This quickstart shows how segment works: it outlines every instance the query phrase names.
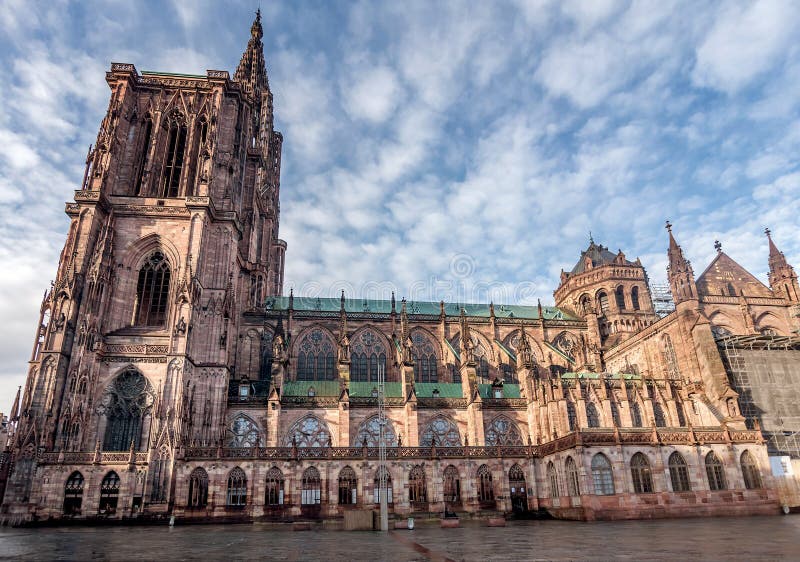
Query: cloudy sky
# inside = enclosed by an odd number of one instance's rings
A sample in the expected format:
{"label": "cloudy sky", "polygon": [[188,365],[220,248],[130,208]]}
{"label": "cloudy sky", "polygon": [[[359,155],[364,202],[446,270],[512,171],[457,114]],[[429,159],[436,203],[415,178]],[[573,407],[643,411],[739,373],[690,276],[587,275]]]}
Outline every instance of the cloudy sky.
{"label": "cloudy sky", "polygon": [[[592,232],[595,240],[643,260],[653,281],[665,279],[666,218],[675,223],[675,232],[699,274],[712,257],[715,238],[731,256],[764,280],[767,267],[763,228],[768,225],[790,261],[800,267],[798,203],[800,192],[800,3],[793,1],[720,2],[618,1],[399,2],[263,1],[265,49],[278,126],[284,135],[281,236],[288,241],[286,286],[304,294],[385,294],[389,287],[413,298],[530,303],[551,301],[561,268],[571,269]],[[62,208],[81,181],[86,150],[93,140],[109,99],[104,74],[112,61],[134,63],[138,69],[204,74],[206,69],[236,69],[258,1],[236,3],[205,0],[164,2],[4,0],[0,15],[0,381],[0,411],[7,411],[26,370],[42,294],[53,276],[68,224]]]}

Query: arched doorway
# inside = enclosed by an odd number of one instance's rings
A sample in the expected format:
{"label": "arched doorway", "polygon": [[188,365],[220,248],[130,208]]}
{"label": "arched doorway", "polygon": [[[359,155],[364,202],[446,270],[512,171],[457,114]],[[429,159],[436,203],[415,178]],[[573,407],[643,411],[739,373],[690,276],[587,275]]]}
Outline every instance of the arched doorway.
{"label": "arched doorway", "polygon": [[319,471],[314,467],[309,467],[303,473],[302,477],[301,500],[301,512],[304,517],[315,518],[319,518],[321,511],[321,479]]}
{"label": "arched doorway", "polygon": [[509,486],[512,509],[513,513],[522,513],[528,510],[526,481],[523,470],[519,465],[515,464],[510,468],[508,477],[509,479]]}

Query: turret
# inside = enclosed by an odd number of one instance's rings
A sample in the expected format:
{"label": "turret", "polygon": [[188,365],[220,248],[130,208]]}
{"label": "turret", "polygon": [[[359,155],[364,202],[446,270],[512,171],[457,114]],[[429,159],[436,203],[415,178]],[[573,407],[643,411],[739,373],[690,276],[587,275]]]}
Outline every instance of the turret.
{"label": "turret", "polygon": [[676,241],[672,233],[672,224],[667,220],[666,228],[669,234],[668,264],[668,279],[675,304],[692,300],[697,300],[697,289],[694,274],[690,261],[685,259],[681,248]]}
{"label": "turret", "polygon": [[800,287],[798,284],[798,277],[793,268],[787,261],[783,253],[778,250],[771,237],[771,230],[768,228],[764,230],[768,239],[769,249],[769,271],[768,275],[769,283],[774,295],[783,298],[792,303],[796,303],[800,302]]}

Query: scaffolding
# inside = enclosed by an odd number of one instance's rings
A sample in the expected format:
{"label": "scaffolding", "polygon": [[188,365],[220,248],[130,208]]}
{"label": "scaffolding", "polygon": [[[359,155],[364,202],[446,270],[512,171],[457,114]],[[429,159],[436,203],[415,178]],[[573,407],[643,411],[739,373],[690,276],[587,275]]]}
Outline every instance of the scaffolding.
{"label": "scaffolding", "polygon": [[671,294],[669,285],[665,283],[654,283],[650,285],[650,291],[654,308],[654,312],[661,318],[666,316],[675,310],[675,304]]}

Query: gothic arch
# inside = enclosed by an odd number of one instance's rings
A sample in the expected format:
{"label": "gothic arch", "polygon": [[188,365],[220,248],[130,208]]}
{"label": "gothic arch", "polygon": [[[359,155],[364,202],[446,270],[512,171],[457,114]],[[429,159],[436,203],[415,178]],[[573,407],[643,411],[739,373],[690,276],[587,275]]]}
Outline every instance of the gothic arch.
{"label": "gothic arch", "polygon": [[264,435],[259,423],[245,413],[240,412],[231,417],[227,425],[228,429],[228,446],[233,447],[257,447],[264,445]]}
{"label": "gothic arch", "polygon": [[577,357],[576,357],[579,350],[579,340],[573,333],[566,331],[562,331],[552,340],[551,344],[557,349],[572,360],[575,361]]}
{"label": "gothic arch", "polygon": [[[378,415],[374,415],[365,419],[360,425],[352,441],[351,446],[356,447],[362,447],[365,441],[368,447],[378,447],[380,440],[380,431]],[[397,436],[392,422],[387,417],[384,429],[384,439],[387,446],[397,446]]]}
{"label": "gothic arch", "polygon": [[378,381],[378,369],[383,366],[385,376],[388,370],[391,347],[383,332],[369,324],[355,331],[349,338],[350,343],[351,381]]}
{"label": "gothic arch", "polygon": [[[515,352],[515,355],[518,350],[519,338],[522,331],[521,329],[516,329],[510,333],[504,338],[503,343],[506,347]],[[526,332],[526,336],[530,347],[531,352],[537,363],[542,364],[544,356],[541,348],[538,342],[534,339],[530,333]]]}
{"label": "gothic arch", "polygon": [[457,424],[450,418],[444,415],[440,414],[429,420],[420,433],[420,446],[424,447],[428,447],[434,444],[438,447],[456,447],[461,446],[463,442]]}
{"label": "gothic arch", "polygon": [[410,334],[413,338],[414,334],[419,333],[429,340],[434,349],[436,356],[438,360],[444,360],[444,356],[442,347],[438,337],[431,333],[428,329],[421,327],[415,327],[410,330]]}
{"label": "gothic arch", "polygon": [[104,420],[103,429],[103,450],[120,451],[128,450],[132,442],[135,449],[140,450],[145,449],[151,418],[153,405],[156,401],[156,395],[148,378],[132,364],[117,372],[106,387],[97,410]]}
{"label": "gothic arch", "polygon": [[291,447],[296,445],[298,447],[325,447],[333,443],[332,438],[332,434],[326,422],[311,414],[308,414],[295,421],[288,429],[285,434],[283,440],[284,446]]}
{"label": "gothic arch", "polygon": [[121,253],[123,266],[133,271],[138,271],[144,261],[152,252],[157,250],[163,253],[173,271],[177,275],[181,260],[180,258],[181,254],[169,238],[163,237],[157,233],[150,233],[128,244]]}
{"label": "gothic arch", "polygon": [[410,335],[413,345],[414,368],[415,378],[416,382],[439,382],[439,367],[441,363],[442,357],[441,347],[437,341],[428,331],[421,328],[416,328],[410,331]]}
{"label": "gothic arch", "polygon": [[521,433],[518,424],[504,415],[500,414],[494,418],[486,425],[485,434],[485,441],[487,446],[507,445],[508,446],[521,446],[525,444]]}
{"label": "gothic arch", "polygon": [[766,311],[758,316],[755,323],[755,327],[757,331],[762,332],[765,330],[770,329],[774,331],[779,335],[785,332],[784,328],[785,324],[777,315],[770,311]]}
{"label": "gothic arch", "polygon": [[296,380],[334,380],[337,375],[335,371],[335,363],[338,347],[336,343],[336,339],[330,331],[316,324],[309,327],[298,336],[294,345],[292,356],[296,358]]}

